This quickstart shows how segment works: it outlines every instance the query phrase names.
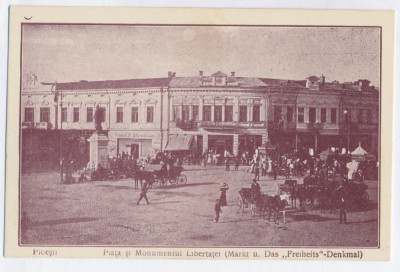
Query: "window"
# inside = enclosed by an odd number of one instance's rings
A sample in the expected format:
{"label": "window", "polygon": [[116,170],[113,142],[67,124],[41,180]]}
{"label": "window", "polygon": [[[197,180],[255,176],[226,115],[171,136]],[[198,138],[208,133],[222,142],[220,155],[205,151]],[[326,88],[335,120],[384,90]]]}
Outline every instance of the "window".
{"label": "window", "polygon": [[241,105],[243,106],[239,106],[239,122],[247,122],[247,106]]}
{"label": "window", "polygon": [[87,122],[89,123],[93,122],[93,107],[88,107],[86,108],[87,112]]}
{"label": "window", "polygon": [[180,116],[180,106],[178,105],[174,105],[173,108],[173,121],[176,121],[181,119]]}
{"label": "window", "polygon": [[316,121],[316,108],[309,108],[309,123],[315,123]]}
{"label": "window", "polygon": [[67,108],[65,107],[64,106],[61,110],[61,122],[67,122]]}
{"label": "window", "polygon": [[50,108],[48,107],[43,107],[41,108],[40,109],[40,122],[49,122],[50,120]]}
{"label": "window", "polygon": [[326,123],[326,117],[327,115],[326,108],[321,108],[321,123]]}
{"label": "window", "polygon": [[335,108],[333,109],[331,109],[331,123],[334,124],[337,122],[336,116],[337,114],[337,112]]}
{"label": "window", "polygon": [[187,121],[189,120],[189,112],[190,106],[188,105],[183,105],[182,108],[182,120]]}
{"label": "window", "polygon": [[226,105],[225,108],[225,122],[232,122],[233,120],[233,106],[231,105]]}
{"label": "window", "polygon": [[123,107],[117,107],[117,118],[116,122],[119,123],[123,123]]}
{"label": "window", "polygon": [[274,109],[274,120],[276,123],[280,121],[282,116],[282,108],[277,106],[275,106]]}
{"label": "window", "polygon": [[211,106],[209,105],[204,105],[203,108],[203,121],[211,121]]}
{"label": "window", "polygon": [[197,121],[198,121],[199,117],[199,106],[197,105],[193,105],[192,108],[192,120]]}
{"label": "window", "polygon": [[26,107],[28,108],[25,108],[25,122],[34,122],[34,108],[30,107]]}
{"label": "window", "polygon": [[293,107],[288,107],[287,110],[287,117],[286,115],[287,119],[287,122],[293,122],[293,114],[294,112]]}
{"label": "window", "polygon": [[300,107],[302,108],[298,108],[298,123],[304,123],[304,108]]}
{"label": "window", "polygon": [[253,108],[253,122],[260,122],[260,105],[254,105]]}
{"label": "window", "polygon": [[132,107],[131,112],[131,122],[133,123],[137,123],[138,121],[138,107]]}
{"label": "window", "polygon": [[216,106],[214,106],[214,121],[217,122],[221,122],[222,120],[222,106],[220,105]]}
{"label": "window", "polygon": [[78,107],[74,107],[73,110],[73,122],[79,122],[79,109]]}
{"label": "window", "polygon": [[358,123],[361,123],[359,124],[363,123],[363,109],[359,109],[358,112],[357,119]]}
{"label": "window", "polygon": [[153,106],[149,106],[148,108],[147,106],[147,121],[148,123],[152,123],[154,120],[154,108]]}

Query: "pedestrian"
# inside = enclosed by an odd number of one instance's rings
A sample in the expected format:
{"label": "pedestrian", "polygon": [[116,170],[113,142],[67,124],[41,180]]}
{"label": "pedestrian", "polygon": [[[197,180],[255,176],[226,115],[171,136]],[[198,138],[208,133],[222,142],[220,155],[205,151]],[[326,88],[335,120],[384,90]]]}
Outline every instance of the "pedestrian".
{"label": "pedestrian", "polygon": [[254,171],[255,175],[255,179],[259,180],[260,178],[260,169],[258,163],[255,165]]}
{"label": "pedestrian", "polygon": [[238,171],[240,163],[240,160],[237,156],[235,159],[235,171]]}
{"label": "pedestrian", "polygon": [[256,179],[253,179],[253,183],[251,185],[251,190],[253,198],[254,199],[258,199],[261,193],[261,189],[259,184],[258,184]]}
{"label": "pedestrian", "polygon": [[277,179],[278,169],[277,170],[278,166],[275,162],[272,164],[272,169],[274,180],[275,180]]}
{"label": "pedestrian", "polygon": [[230,171],[230,162],[228,157],[225,162],[226,166],[226,171]]}
{"label": "pedestrian", "polygon": [[215,208],[216,218],[215,216],[214,222],[216,223],[218,222],[220,217],[220,213],[222,213],[221,207],[219,199],[216,200]]}
{"label": "pedestrian", "polygon": [[149,188],[148,183],[145,181],[141,189],[140,197],[138,201],[137,200],[137,205],[139,205],[140,201],[144,198],[146,201],[148,205],[149,203],[147,196],[147,192]]}
{"label": "pedestrian", "polygon": [[341,185],[336,189],[338,193],[339,201],[340,219],[339,225],[340,223],[341,225],[343,221],[344,224],[347,224],[346,211],[346,196],[345,194],[346,192],[342,182]]}
{"label": "pedestrian", "polygon": [[226,191],[230,189],[229,188],[227,184],[225,183],[224,182],[220,189],[220,197],[219,202],[220,200],[220,206],[227,206],[227,202]]}

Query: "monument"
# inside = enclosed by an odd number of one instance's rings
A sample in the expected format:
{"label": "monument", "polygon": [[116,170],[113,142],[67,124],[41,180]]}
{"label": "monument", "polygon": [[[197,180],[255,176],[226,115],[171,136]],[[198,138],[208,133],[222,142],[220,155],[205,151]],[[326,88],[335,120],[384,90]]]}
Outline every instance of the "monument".
{"label": "monument", "polygon": [[102,129],[101,122],[102,124],[104,114],[103,109],[97,106],[94,114],[95,120],[95,131],[92,135],[88,140],[90,144],[90,159],[89,163],[94,171],[97,169],[100,164],[103,168],[108,168],[108,146],[109,138],[105,134]]}

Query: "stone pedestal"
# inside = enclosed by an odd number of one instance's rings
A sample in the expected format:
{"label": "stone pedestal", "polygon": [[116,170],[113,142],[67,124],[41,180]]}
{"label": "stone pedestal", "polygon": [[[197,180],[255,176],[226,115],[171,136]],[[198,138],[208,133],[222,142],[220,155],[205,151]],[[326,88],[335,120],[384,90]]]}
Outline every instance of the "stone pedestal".
{"label": "stone pedestal", "polygon": [[108,168],[109,167],[108,160],[108,144],[110,140],[109,139],[106,135],[96,132],[92,134],[92,136],[87,140],[90,144],[90,164],[95,171],[97,169],[99,164],[104,168]]}

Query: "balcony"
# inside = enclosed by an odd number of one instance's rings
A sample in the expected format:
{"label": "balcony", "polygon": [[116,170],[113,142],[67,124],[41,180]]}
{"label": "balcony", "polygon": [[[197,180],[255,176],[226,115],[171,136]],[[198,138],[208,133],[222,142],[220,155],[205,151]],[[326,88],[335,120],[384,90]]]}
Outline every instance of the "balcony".
{"label": "balcony", "polygon": [[280,121],[269,121],[268,124],[268,129],[271,131],[279,132],[277,131],[284,132],[295,132],[296,130],[296,123],[294,122],[287,122],[282,120]]}
{"label": "balcony", "polygon": [[198,125],[196,121],[192,120],[177,120],[175,123],[177,127],[183,130],[193,130],[197,129]]}
{"label": "balcony", "polygon": [[200,126],[200,127],[205,128],[220,128],[222,129],[227,128],[225,129],[234,128],[260,128],[265,127],[265,122],[234,122],[206,121],[201,121]]}
{"label": "balcony", "polygon": [[22,122],[21,126],[23,130],[24,129],[31,128],[42,129],[46,130],[51,128],[51,124],[48,122]]}

